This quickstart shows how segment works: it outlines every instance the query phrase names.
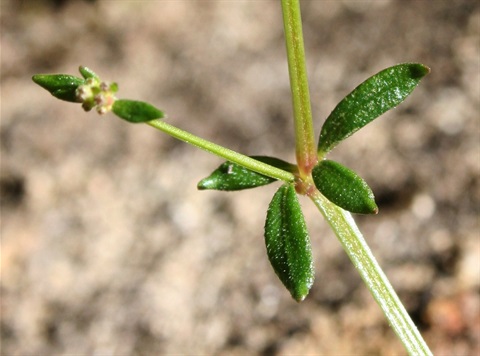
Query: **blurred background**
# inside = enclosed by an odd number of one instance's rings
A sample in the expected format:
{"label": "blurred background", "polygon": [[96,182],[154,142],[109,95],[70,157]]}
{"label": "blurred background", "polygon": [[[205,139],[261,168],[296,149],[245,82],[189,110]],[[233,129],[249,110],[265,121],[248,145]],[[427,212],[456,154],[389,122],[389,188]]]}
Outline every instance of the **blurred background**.
{"label": "blurred background", "polygon": [[[135,1],[2,0],[1,5],[1,240],[2,244],[1,313],[1,355],[97,354],[104,355],[203,354],[230,355],[337,355],[404,355],[404,350],[321,215],[307,199],[301,198],[312,241],[317,278],[308,298],[299,304],[292,300],[270,267],[262,235],[266,208],[279,184],[233,193],[197,191],[196,184],[223,161],[143,125],[128,124],[111,115],[103,117],[82,111],[80,106],[56,100],[30,80],[36,73],[77,73],[78,65],[88,65],[104,79],[119,82],[119,97],[149,101],[169,114],[168,122],[246,154],[272,155],[294,162],[292,112],[280,3],[275,1]],[[480,183],[480,4],[475,0],[435,1],[380,0],[370,1],[302,1],[306,53],[316,135],[335,104],[370,75],[399,62],[415,61],[431,66],[432,72],[405,102],[337,147],[330,157],[357,171],[372,186],[381,212],[376,216],[356,216],[356,222],[435,355],[478,355],[480,351]]]}

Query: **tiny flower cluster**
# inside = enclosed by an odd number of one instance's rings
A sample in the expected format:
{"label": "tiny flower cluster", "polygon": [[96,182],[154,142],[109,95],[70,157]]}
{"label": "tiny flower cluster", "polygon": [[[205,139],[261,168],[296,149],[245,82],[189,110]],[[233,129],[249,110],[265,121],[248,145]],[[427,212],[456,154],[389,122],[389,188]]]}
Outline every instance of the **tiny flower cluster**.
{"label": "tiny flower cluster", "polygon": [[117,92],[118,88],[116,83],[109,84],[101,81],[96,77],[90,77],[85,80],[84,84],[80,85],[76,90],[77,99],[82,103],[82,106],[85,111],[89,111],[95,108],[98,113],[102,115],[112,110],[113,105],[117,98],[113,95]]}

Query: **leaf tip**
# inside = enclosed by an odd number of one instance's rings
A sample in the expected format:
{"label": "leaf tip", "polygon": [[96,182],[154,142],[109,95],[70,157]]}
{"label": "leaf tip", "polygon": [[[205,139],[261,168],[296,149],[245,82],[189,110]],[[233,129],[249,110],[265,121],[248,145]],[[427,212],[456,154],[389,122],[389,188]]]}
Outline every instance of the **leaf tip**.
{"label": "leaf tip", "polygon": [[199,183],[198,181],[197,188],[199,190],[207,190],[211,188],[211,182],[208,178],[204,178],[206,179],[202,179]]}
{"label": "leaf tip", "polygon": [[366,202],[366,208],[365,212],[362,213],[365,214],[370,214],[374,215],[378,214],[379,210],[378,206],[377,205],[374,200],[374,198],[372,198],[372,200],[368,202]]}
{"label": "leaf tip", "polygon": [[431,70],[429,67],[419,63],[413,63],[409,65],[410,73],[411,78],[416,79],[420,79],[429,74]]}
{"label": "leaf tip", "polygon": [[38,83],[40,79],[40,78],[42,75],[37,74],[32,76],[32,81],[36,83],[36,84],[40,84]]}
{"label": "leaf tip", "polygon": [[364,214],[374,215],[378,214],[379,210],[379,209],[376,203],[374,194],[373,193],[369,186],[368,186],[365,181],[364,184],[365,188],[368,193],[363,198],[363,206],[359,205],[359,210],[355,213]]}
{"label": "leaf tip", "polygon": [[314,279],[313,275],[315,274],[312,267],[310,271],[312,275],[306,283],[297,286],[290,289],[291,296],[292,296],[295,301],[299,303],[305,300],[308,295],[311,288],[313,284]]}
{"label": "leaf tip", "polygon": [[300,303],[305,300],[305,299],[307,295],[307,294],[299,296],[296,297],[294,296],[295,301],[299,303]]}
{"label": "leaf tip", "polygon": [[53,76],[53,75],[40,74],[36,74],[32,76],[32,81],[45,89],[49,90],[50,88],[50,86],[49,85]]}

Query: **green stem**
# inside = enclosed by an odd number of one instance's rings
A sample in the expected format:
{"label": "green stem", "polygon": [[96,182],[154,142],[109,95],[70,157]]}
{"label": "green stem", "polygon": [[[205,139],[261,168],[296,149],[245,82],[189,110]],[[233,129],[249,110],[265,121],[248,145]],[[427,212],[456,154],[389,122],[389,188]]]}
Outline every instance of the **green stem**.
{"label": "green stem", "polygon": [[310,101],[307,73],[306,71],[304,46],[301,17],[299,0],[282,0],[282,7],[289,73],[292,94],[294,117],[296,145],[296,153],[297,161],[301,177],[307,177],[317,162],[317,154],[315,144]]}
{"label": "green stem", "polygon": [[417,329],[376,260],[350,214],[332,203],[316,190],[310,197],[324,216],[331,226],[349,257],[359,272],[362,278],[373,296],[383,311],[393,329],[401,340],[409,354],[414,355],[433,355]]}
{"label": "green stem", "polygon": [[178,139],[209,152],[226,159],[231,162],[236,163],[258,173],[280,180],[293,183],[296,177],[291,173],[259,161],[201,138],[169,124],[162,120],[158,119],[147,122],[147,124],[172,136]]}
{"label": "green stem", "polygon": [[299,0],[282,0],[282,6],[291,86],[294,110],[297,161],[306,191],[324,216],[337,236],[347,254],[354,264],[371,293],[383,311],[390,324],[410,354],[421,355],[432,355],[432,354],[374,257],[350,214],[329,201],[316,189],[309,189],[311,179],[310,172],[318,160],[314,143],[312,121],[304,52]]}

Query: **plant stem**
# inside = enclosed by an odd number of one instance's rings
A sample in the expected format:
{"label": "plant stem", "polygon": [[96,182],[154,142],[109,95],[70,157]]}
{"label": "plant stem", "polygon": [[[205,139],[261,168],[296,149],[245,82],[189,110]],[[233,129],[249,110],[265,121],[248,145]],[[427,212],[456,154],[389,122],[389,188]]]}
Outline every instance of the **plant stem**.
{"label": "plant stem", "polygon": [[290,83],[292,93],[295,131],[296,145],[296,156],[301,178],[306,178],[310,173],[317,162],[317,155],[314,138],[310,100],[307,75],[306,71],[304,46],[301,17],[299,0],[282,0],[282,7],[284,28],[287,52]]}
{"label": "plant stem", "polygon": [[393,329],[404,345],[409,354],[414,355],[432,355],[432,354],[392,287],[372,253],[358,228],[350,213],[344,210],[332,203],[316,190],[310,197],[329,223],[333,230],[373,296],[383,311]]}
{"label": "plant stem", "polygon": [[259,161],[201,138],[171,125],[160,119],[158,119],[147,122],[147,124],[172,136],[178,139],[209,152],[226,159],[231,162],[236,163],[258,173],[280,180],[291,183],[295,181],[295,176],[291,173]]}
{"label": "plant stem", "polygon": [[295,0],[282,0],[282,6],[291,88],[293,100],[296,142],[296,153],[303,189],[308,194],[330,225],[351,260],[357,269],[374,298],[382,309],[390,324],[410,354],[421,355],[432,355],[432,354],[374,257],[351,215],[325,198],[315,187],[311,178],[311,170],[317,162],[317,155],[314,143],[310,101],[306,71],[299,1]]}

